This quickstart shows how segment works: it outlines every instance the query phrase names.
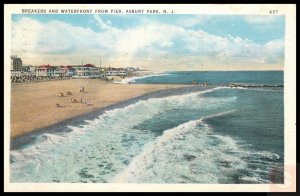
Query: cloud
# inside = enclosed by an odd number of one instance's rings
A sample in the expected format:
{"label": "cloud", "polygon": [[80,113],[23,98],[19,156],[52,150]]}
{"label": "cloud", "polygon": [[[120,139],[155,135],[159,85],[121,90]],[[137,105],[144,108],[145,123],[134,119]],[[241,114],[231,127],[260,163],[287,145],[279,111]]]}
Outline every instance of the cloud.
{"label": "cloud", "polygon": [[177,21],[177,25],[178,24],[185,27],[191,27],[201,23],[205,21],[206,21],[211,18],[209,15],[195,15],[193,16],[188,18],[184,18]]}
{"label": "cloud", "polygon": [[249,16],[245,16],[244,18],[246,22],[253,24],[266,24],[276,22],[276,21],[278,17],[274,16],[262,15],[258,16],[260,15],[254,16],[255,15],[251,15]]}
{"label": "cloud", "polygon": [[107,21],[106,22],[101,19],[99,15],[93,15],[93,17],[97,25],[98,26],[102,29],[107,30],[111,28],[112,26],[111,20],[110,22],[109,20]]}
{"label": "cloud", "polygon": [[265,51],[270,55],[279,55],[284,53],[284,41],[281,39],[276,39],[278,40],[273,40],[265,44],[264,47]]}
{"label": "cloud", "polygon": [[260,65],[266,63],[274,64],[282,61],[284,54],[284,41],[279,39],[271,41],[263,45],[255,43],[250,40],[239,37],[227,36],[219,36],[208,33],[200,29],[194,30],[183,26],[152,21],[145,21],[136,26],[125,29],[120,29],[112,25],[111,21],[103,21],[99,15],[94,15],[93,20],[87,21],[91,25],[97,25],[102,31],[95,31],[90,28],[84,28],[55,20],[44,23],[25,17],[20,20],[13,23],[12,46],[13,52],[24,58],[29,56],[31,60],[28,64],[34,63],[39,64],[52,64],[56,65],[65,64],[76,64],[81,63],[82,59],[86,62],[98,64],[100,56],[104,65],[125,66],[133,65],[138,66],[150,66],[154,69],[182,69],[182,63],[188,69],[195,67],[201,68],[202,64],[206,65],[213,64],[218,66],[227,65],[249,65],[253,64]]}
{"label": "cloud", "polygon": [[278,40],[273,40],[267,43],[263,46],[263,49],[265,57],[264,59],[266,63],[271,64],[275,64],[279,62],[283,63],[284,55],[284,49],[285,49],[284,45],[284,41],[280,39],[276,39]]}

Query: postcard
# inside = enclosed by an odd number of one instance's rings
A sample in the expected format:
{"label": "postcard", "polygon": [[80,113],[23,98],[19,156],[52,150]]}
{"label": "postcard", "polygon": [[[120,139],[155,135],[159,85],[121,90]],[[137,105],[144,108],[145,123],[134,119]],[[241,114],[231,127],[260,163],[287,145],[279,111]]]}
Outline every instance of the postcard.
{"label": "postcard", "polygon": [[11,192],[62,191],[92,192],[97,191],[195,191],[296,192],[296,6],[291,4],[275,5],[228,5],[224,4],[206,5],[169,5],[165,4],[121,5],[100,4],[94,5],[79,5],[5,4],[5,23],[5,65],[5,131],[5,191]]}

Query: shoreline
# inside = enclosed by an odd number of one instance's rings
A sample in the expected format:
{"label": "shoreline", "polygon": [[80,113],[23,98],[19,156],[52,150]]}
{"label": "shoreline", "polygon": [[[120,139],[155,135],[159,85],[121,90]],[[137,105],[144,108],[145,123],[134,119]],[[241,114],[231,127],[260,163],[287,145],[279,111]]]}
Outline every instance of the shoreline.
{"label": "shoreline", "polygon": [[[92,111],[100,109],[116,103],[140,96],[147,93],[165,89],[183,87],[189,85],[143,85],[121,84],[106,83],[106,81],[90,79],[77,79],[75,80],[61,80],[40,82],[13,84],[11,86],[11,110],[10,108],[11,126],[10,137],[13,138],[17,136],[22,135],[33,130],[49,126],[69,118],[88,113]],[[81,87],[85,87],[84,93],[80,91]],[[75,99],[77,101],[71,101]]]}
{"label": "shoreline", "polygon": [[201,86],[183,86],[181,87],[177,87],[175,88],[158,90],[153,92],[149,92],[145,94],[136,97],[121,101],[89,112],[84,114],[80,114],[80,115],[65,119],[52,125],[50,125],[40,128],[35,129],[28,132],[11,138],[10,149],[11,150],[19,149],[34,141],[36,137],[45,133],[56,133],[67,132],[71,130],[66,126],[76,126],[83,125],[87,124],[86,120],[92,120],[96,118],[107,111],[111,110],[125,107],[134,103],[142,100],[146,100],[150,98],[159,98],[176,95],[179,95],[187,93],[194,92],[198,91],[198,92],[215,88],[216,86],[209,86],[205,87]]}

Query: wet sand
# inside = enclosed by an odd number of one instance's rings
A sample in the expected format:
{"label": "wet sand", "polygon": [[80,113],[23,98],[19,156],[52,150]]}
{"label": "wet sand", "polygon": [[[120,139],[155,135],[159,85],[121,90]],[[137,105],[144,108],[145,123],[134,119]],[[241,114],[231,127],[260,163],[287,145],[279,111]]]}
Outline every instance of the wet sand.
{"label": "wet sand", "polygon": [[[167,89],[182,88],[190,85],[175,85],[129,84],[115,84],[95,79],[72,79],[70,80],[64,80],[26,83],[12,84],[11,89],[11,137],[14,138],[42,128],[51,126],[66,120],[96,111],[117,103],[140,96],[153,92]],[[74,98],[80,102],[77,103],[73,103],[69,100]],[[59,97],[57,93],[63,92],[65,97]],[[83,85],[85,89],[85,92],[79,92]],[[65,95],[69,90],[73,95]],[[61,106],[57,108],[56,103]],[[83,103],[80,103],[82,97]]]}

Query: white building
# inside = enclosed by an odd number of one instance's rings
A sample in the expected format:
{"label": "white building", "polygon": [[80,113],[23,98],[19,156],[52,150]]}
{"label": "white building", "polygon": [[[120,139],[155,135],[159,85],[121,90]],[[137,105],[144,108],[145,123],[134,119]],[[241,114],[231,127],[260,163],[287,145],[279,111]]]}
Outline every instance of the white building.
{"label": "white building", "polygon": [[128,73],[125,69],[121,68],[110,68],[106,70],[105,75],[108,76],[127,76]]}
{"label": "white building", "polygon": [[118,75],[118,71],[116,70],[108,70],[105,72],[106,76],[117,76]]}
{"label": "white building", "polygon": [[39,77],[55,77],[55,67],[48,64],[49,65],[42,65],[37,67],[36,72],[36,76]]}
{"label": "white building", "polygon": [[127,76],[127,71],[123,70],[119,70],[118,73],[119,76]]}
{"label": "white building", "polygon": [[68,65],[69,66],[62,66],[64,65],[61,66],[56,68],[55,71],[55,76],[58,77],[71,77],[75,74],[75,70],[72,66]]}
{"label": "white building", "polygon": [[74,75],[71,77],[76,78],[99,78],[103,76],[103,74],[100,68],[96,67],[94,66],[96,65],[89,64],[85,64],[87,65],[79,66],[72,66],[74,70]]}
{"label": "white building", "polygon": [[59,68],[65,72],[65,76],[70,77],[72,77],[75,73],[75,69],[71,66],[66,66]]}
{"label": "white building", "polygon": [[127,72],[133,72],[137,70],[133,67],[126,67],[125,70],[129,71]]}

